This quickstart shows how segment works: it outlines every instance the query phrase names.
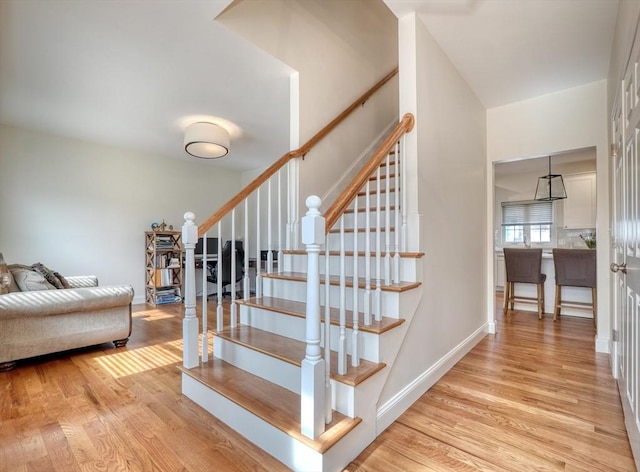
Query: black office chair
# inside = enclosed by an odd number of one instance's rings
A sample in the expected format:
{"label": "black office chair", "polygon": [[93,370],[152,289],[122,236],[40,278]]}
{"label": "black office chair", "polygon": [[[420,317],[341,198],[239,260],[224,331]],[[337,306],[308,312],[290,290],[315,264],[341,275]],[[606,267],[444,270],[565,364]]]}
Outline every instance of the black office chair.
{"label": "black office chair", "polygon": [[[221,282],[223,289],[222,297],[231,292],[225,291],[226,287],[239,282],[243,279],[244,273],[244,251],[242,241],[235,241],[235,259],[232,254],[232,241],[227,240],[222,249],[222,253],[215,264],[208,263],[207,266],[209,273],[207,277],[207,281],[217,285],[218,281],[220,267],[222,267]],[[232,264],[235,264],[235,281],[231,281],[231,272]],[[238,298],[242,298],[242,293],[238,292]]]}

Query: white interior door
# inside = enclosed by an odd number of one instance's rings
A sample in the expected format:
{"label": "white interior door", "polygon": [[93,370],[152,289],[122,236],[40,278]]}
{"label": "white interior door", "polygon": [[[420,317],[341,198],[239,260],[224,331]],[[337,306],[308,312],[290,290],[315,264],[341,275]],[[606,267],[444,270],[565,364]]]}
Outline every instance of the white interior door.
{"label": "white interior door", "polygon": [[613,353],[614,359],[613,365],[618,381],[624,411],[627,430],[636,463],[640,471],[640,267],[640,63],[640,37],[636,37],[614,110],[613,123],[613,134],[615,141],[615,150],[613,166],[614,192],[613,197],[613,237],[614,244],[611,269],[613,273],[614,320],[615,338]]}

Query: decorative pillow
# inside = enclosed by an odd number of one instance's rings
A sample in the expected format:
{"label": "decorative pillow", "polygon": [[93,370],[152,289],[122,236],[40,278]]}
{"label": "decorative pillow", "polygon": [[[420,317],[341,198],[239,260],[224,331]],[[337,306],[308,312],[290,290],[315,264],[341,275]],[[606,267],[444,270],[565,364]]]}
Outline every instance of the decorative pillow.
{"label": "decorative pillow", "polygon": [[5,294],[9,292],[9,287],[11,278],[11,274],[3,258],[2,253],[0,253],[0,294]]}
{"label": "decorative pillow", "polygon": [[37,262],[30,267],[40,274],[52,285],[57,289],[65,288],[62,282],[57,277],[55,272],[50,269],[39,262]]}
{"label": "decorative pillow", "polygon": [[72,288],[71,286],[64,276],[63,277],[60,273],[53,271],[54,274],[60,282],[65,289]]}
{"label": "decorative pillow", "polygon": [[29,267],[16,264],[8,266],[17,285],[21,291],[34,291],[54,289],[56,288],[46,280],[44,276],[33,270]]}

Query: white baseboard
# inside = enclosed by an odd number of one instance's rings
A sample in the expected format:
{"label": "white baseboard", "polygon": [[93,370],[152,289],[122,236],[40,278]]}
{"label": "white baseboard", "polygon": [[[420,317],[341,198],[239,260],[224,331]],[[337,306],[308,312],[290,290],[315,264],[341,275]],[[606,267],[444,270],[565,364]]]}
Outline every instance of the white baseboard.
{"label": "white baseboard", "polygon": [[146,304],[144,303],[146,303],[144,295],[140,295],[138,296],[134,296],[133,300],[132,301],[132,305]]}
{"label": "white baseboard", "polygon": [[379,407],[377,414],[377,430],[376,435],[380,434],[389,426],[430,388],[480,341],[484,338],[488,330],[488,325],[484,324],[443,357],[431,367],[419,376],[384,404]]}
{"label": "white baseboard", "polygon": [[496,320],[494,319],[487,323],[487,328],[486,330],[487,334],[496,334],[496,325],[497,327]]}
{"label": "white baseboard", "polygon": [[595,338],[595,351],[599,353],[604,353],[611,354],[612,350],[611,352],[610,339],[608,338],[604,338],[597,336]]}

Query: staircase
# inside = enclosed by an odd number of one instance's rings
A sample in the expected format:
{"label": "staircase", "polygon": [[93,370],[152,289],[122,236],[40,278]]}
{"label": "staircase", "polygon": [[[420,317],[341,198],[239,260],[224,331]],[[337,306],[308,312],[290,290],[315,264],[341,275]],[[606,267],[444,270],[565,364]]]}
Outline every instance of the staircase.
{"label": "staircase", "polygon": [[[231,324],[222,325],[222,301],[218,296],[217,327],[210,333],[206,324],[206,301],[203,305],[202,334],[198,334],[193,277],[195,236],[207,237],[206,231],[217,224],[219,242],[223,238],[222,217],[213,216],[198,230],[193,223],[193,215],[187,214],[183,234],[186,257],[184,340],[185,350],[182,372],[182,393],[295,471],[340,471],[380,434],[378,424],[378,401],[421,297],[421,253],[401,252],[406,245],[406,217],[403,213],[401,139],[414,125],[410,114],[403,118],[334,203],[320,216],[320,198],[307,198],[308,212],[302,223],[302,238],[308,249],[295,249],[289,232],[297,227],[296,221],[280,221],[283,207],[289,215],[292,202],[281,203],[281,169],[286,161],[284,157],[262,175],[262,182],[242,192],[217,214],[230,216],[230,240],[236,240],[236,208],[244,209],[244,240],[251,242],[251,231],[255,231],[256,255],[261,253],[265,239],[268,257],[265,273],[258,258],[255,276],[255,296],[250,296],[250,277],[244,276],[243,300],[236,299],[236,286],[231,289]],[[258,217],[250,232],[249,220],[250,194]],[[213,336],[213,360],[208,357],[209,334]],[[273,270],[273,252],[277,253],[277,270]],[[245,273],[250,273],[248,254],[245,258]],[[266,219],[260,201],[266,197]],[[285,181],[291,181],[292,168],[288,168]],[[278,208],[272,215],[273,197]]]}
{"label": "staircase", "polygon": [[[337,374],[340,309],[337,303],[330,301],[332,418],[324,433],[313,441],[300,433],[300,411],[301,361],[305,356],[306,271],[308,254],[301,250],[287,250],[279,262],[292,270],[263,275],[263,297],[237,301],[240,307],[240,324],[213,333],[214,361],[191,369],[183,369],[183,393],[211,413],[294,470],[313,471],[339,470],[351,461],[377,436],[376,421],[376,404],[391,366],[401,345],[419,294],[417,277],[421,254],[400,253],[400,271],[404,281],[380,286],[382,312],[379,320],[372,319],[371,325],[359,325],[360,364],[343,375]],[[345,275],[345,319],[347,352],[352,352],[353,329],[353,290],[357,292],[360,306],[364,305],[366,285],[363,277],[353,280],[353,262],[355,258],[363,275],[366,262],[364,252],[354,253],[349,245],[345,250],[345,267],[349,268]],[[329,300],[340,300],[340,253],[339,249],[340,233],[332,230],[328,234],[329,258]],[[357,211],[353,210],[345,216],[345,233],[353,232],[353,218],[365,219],[364,202],[365,196],[361,194]],[[321,311],[325,308],[326,278],[321,273]],[[365,246],[365,231],[358,231],[359,248]],[[321,267],[326,267],[326,250],[320,253]],[[370,220],[376,222],[377,207],[371,207]],[[374,222],[369,237],[374,237],[378,227]],[[396,177],[383,175],[385,184]],[[365,312],[359,312],[358,320],[364,320]],[[350,367],[353,361],[349,354],[346,361]],[[375,265],[375,257],[370,255],[370,264]]]}

